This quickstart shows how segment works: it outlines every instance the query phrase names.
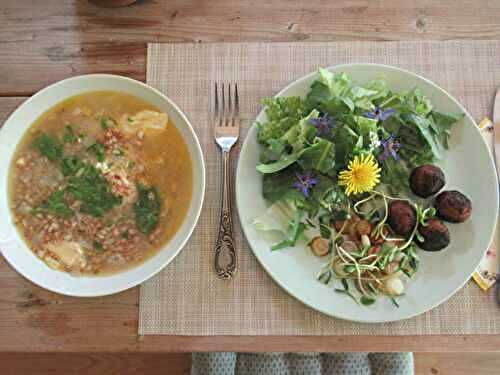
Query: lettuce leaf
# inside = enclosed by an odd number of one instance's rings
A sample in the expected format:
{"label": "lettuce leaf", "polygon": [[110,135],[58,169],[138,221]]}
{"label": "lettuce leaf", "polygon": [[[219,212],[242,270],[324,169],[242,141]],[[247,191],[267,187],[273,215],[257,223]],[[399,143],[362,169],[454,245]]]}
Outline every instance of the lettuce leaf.
{"label": "lettuce leaf", "polygon": [[313,109],[308,115],[300,120],[298,124],[289,129],[279,140],[284,141],[290,145],[294,153],[301,151],[305,147],[312,142],[317,132],[316,128],[310,124],[310,120],[319,116],[319,111]]}
{"label": "lettuce leaf", "polygon": [[265,143],[271,139],[276,139],[281,137],[292,127],[298,124],[303,115],[304,107],[303,100],[299,97],[280,97],[276,98],[272,98],[264,99],[262,104],[266,106],[266,111],[267,120],[263,123],[257,123],[258,129],[258,141],[261,143]]}
{"label": "lettuce leaf", "polygon": [[335,168],[335,147],[333,143],[325,139],[317,137],[311,146],[304,150],[298,161],[302,168],[305,170],[313,169],[323,174],[333,176],[335,173],[334,166]]}

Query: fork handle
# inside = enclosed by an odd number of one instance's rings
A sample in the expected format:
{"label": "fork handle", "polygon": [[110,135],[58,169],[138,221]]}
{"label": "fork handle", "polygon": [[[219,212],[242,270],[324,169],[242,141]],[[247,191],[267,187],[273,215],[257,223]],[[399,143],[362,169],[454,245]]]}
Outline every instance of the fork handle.
{"label": "fork handle", "polygon": [[[223,149],[222,154],[223,181],[222,200],[219,227],[218,236],[215,248],[214,267],[217,277],[221,279],[230,279],[235,275],[236,271],[237,258],[234,246],[231,201],[231,189],[230,166],[230,152]],[[221,261],[225,258],[225,262]],[[224,254],[227,256],[220,256]]]}

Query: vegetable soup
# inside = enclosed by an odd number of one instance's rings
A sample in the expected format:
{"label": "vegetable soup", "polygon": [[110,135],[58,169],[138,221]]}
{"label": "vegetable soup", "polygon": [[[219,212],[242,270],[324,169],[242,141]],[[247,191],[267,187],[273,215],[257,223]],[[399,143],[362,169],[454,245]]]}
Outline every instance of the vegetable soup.
{"label": "vegetable soup", "polygon": [[58,104],[41,116],[26,133],[17,148],[11,165],[9,191],[11,208],[15,223],[31,250],[50,267],[75,274],[105,274],[122,271],[143,261],[154,254],[173,237],[187,215],[192,193],[192,166],[187,147],[181,135],[165,114],[139,98],[123,93],[108,91],[86,93],[70,98]]}

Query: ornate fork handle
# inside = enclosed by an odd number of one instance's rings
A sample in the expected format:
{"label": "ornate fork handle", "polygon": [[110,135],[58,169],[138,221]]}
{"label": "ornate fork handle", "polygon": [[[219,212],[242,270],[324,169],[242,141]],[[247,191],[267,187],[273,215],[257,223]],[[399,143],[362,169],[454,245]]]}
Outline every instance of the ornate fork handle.
{"label": "ornate fork handle", "polygon": [[[222,152],[223,174],[223,182],[222,201],[218,237],[215,248],[214,267],[217,276],[222,279],[230,279],[235,275],[237,260],[234,244],[232,218],[231,199],[230,163],[230,152],[225,150]],[[221,264],[221,258],[228,260],[225,264]],[[226,257],[220,257],[225,253]]]}

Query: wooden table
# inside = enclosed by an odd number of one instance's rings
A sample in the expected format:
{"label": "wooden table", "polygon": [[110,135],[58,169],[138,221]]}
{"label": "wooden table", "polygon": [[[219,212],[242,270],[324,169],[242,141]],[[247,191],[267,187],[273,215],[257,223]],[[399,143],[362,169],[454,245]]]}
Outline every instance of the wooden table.
{"label": "wooden table", "polygon": [[[500,39],[500,1],[442,0],[438,1],[358,0],[329,1],[311,0],[172,0],[140,1],[133,6],[117,9],[101,9],[85,1],[38,0],[0,0],[0,123],[27,97],[48,84],[73,75],[98,72],[114,73],[145,80],[146,42],[187,42],[276,41],[452,39],[464,38],[479,39]],[[0,256],[0,352],[139,352],[143,353],[205,351],[469,351],[500,350],[500,335],[375,337],[371,336],[295,337],[216,337],[137,336],[138,287],[111,297],[88,299],[63,297],[40,289],[21,277]]]}

